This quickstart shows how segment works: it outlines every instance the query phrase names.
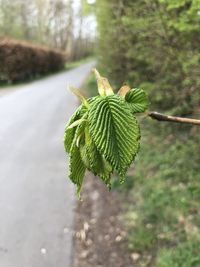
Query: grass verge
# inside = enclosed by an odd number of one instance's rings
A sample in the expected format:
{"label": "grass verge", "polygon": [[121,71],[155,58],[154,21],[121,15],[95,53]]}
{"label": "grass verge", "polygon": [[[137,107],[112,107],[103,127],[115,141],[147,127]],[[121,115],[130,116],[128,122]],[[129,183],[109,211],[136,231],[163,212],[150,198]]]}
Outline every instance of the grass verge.
{"label": "grass verge", "polygon": [[94,57],[92,56],[91,56],[81,59],[70,62],[66,62],[65,66],[65,70],[69,70],[73,68],[75,68],[92,60],[94,60]]}
{"label": "grass verge", "polygon": [[[174,124],[156,122],[148,118],[139,118],[142,132],[141,149],[134,165],[130,170],[126,182],[121,186],[116,178],[113,183],[113,188],[124,195],[124,223],[128,231],[128,237],[129,249],[133,254],[138,267],[200,267],[200,210],[199,206],[200,200],[200,157],[199,148],[193,137],[191,127]],[[97,94],[97,87],[94,77],[89,77],[83,89],[88,97],[93,96]]]}

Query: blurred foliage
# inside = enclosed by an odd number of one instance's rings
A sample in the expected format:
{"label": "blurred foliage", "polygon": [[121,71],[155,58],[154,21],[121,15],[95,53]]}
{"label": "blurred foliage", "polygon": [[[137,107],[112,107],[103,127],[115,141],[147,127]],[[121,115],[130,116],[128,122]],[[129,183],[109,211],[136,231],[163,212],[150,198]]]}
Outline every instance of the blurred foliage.
{"label": "blurred foliage", "polygon": [[100,62],[110,77],[115,83],[117,88],[122,82],[127,82],[134,86],[143,88],[149,92],[153,107],[168,111],[174,114],[184,115],[193,113],[194,107],[199,105],[200,101],[199,91],[200,81],[200,55],[199,51],[200,37],[200,0],[140,0],[113,0],[109,1],[103,0],[98,0],[97,13],[100,35],[99,56]]}
{"label": "blurred foliage", "polygon": [[199,255],[200,247],[200,243],[198,239],[194,238],[190,240],[188,241],[190,242],[186,242],[179,245],[174,249],[163,249],[160,253],[159,257],[156,263],[156,267],[187,267],[189,266],[196,267],[200,266],[200,253]]}
{"label": "blurred foliage", "polygon": [[[97,13],[99,29],[99,59],[102,72],[110,78],[117,89],[123,82],[128,83],[133,87],[141,87],[149,94],[151,103],[150,108],[170,114],[199,118],[200,112],[200,0],[109,0],[97,0]],[[135,253],[140,253],[137,262],[137,267],[193,267],[200,266],[199,250],[200,242],[200,211],[199,207],[200,195],[200,128],[196,126],[157,122],[145,117],[140,117],[141,123],[141,150],[132,169],[127,178],[127,182],[122,186],[115,180],[112,186],[125,196],[125,208],[124,221],[129,232],[127,236],[130,250]],[[91,78],[85,87],[90,94],[94,94],[95,86]]]}
{"label": "blurred foliage", "polygon": [[17,1],[9,0],[0,0],[0,37],[10,37],[35,43],[44,45],[53,48],[61,49],[67,53],[67,60],[76,60],[92,54],[94,49],[94,34],[90,32],[90,25],[85,26],[89,15],[94,7],[88,4],[86,0],[76,1],[78,0],[58,0],[54,1],[50,0],[34,0],[30,1],[16,0]]}
{"label": "blurred foliage", "polygon": [[[200,224],[200,211],[199,207],[200,197],[200,158],[199,147],[197,144],[196,133],[191,126],[157,122],[140,115],[141,131],[142,138],[141,143],[141,149],[134,165],[126,178],[126,182],[121,186],[117,178],[113,181],[112,187],[125,197],[125,211],[123,216],[128,232],[127,236],[130,252],[139,253],[139,258],[137,262],[137,267],[194,267],[199,266]],[[83,88],[88,97],[96,95],[97,91],[95,80],[91,75]]]}
{"label": "blurred foliage", "polygon": [[22,81],[29,80],[45,75],[59,71],[64,69],[65,61],[65,54],[59,51],[54,49],[50,49],[42,46],[34,45],[30,43],[8,38],[0,38],[0,81],[9,83]]}
{"label": "blurred foliage", "polygon": [[97,94],[97,85],[96,80],[94,75],[90,75],[87,80],[85,84],[84,83],[82,90],[83,88],[84,93],[85,93],[87,98],[96,96]]}
{"label": "blurred foliage", "polygon": [[81,3],[83,14],[86,15],[94,14],[95,12],[96,5],[95,3],[93,4],[88,4],[88,1],[86,0],[81,0]]}
{"label": "blurred foliage", "polygon": [[78,67],[82,65],[83,64],[90,62],[90,61],[95,59],[94,58],[93,56],[89,56],[78,60],[75,60],[71,62],[66,62],[65,64],[65,68],[66,70],[70,70],[70,69]]}
{"label": "blurred foliage", "polygon": [[128,196],[128,202],[126,205],[126,212],[124,220],[129,230],[128,238],[130,250],[142,254],[137,266],[176,267],[188,267],[199,266],[199,250],[196,246],[200,246],[200,233],[199,229],[200,225],[199,211],[200,193],[200,181],[199,177],[200,171],[200,159],[199,148],[194,141],[180,131],[173,134],[167,132],[163,140],[163,134],[159,136],[151,135],[152,128],[156,127],[162,134],[163,130],[167,125],[158,124],[158,122],[150,122],[148,118],[142,121],[143,126],[141,150],[135,164],[133,171],[134,175],[129,177],[129,190],[124,184],[126,199]]}

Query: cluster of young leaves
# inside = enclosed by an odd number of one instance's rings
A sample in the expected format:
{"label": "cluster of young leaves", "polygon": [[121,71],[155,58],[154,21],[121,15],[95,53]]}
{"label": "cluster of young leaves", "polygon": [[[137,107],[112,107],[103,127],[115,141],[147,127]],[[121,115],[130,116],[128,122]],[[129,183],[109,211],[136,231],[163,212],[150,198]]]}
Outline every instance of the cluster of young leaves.
{"label": "cluster of young leaves", "polygon": [[87,100],[76,91],[82,102],[81,106],[74,113],[67,124],[65,129],[64,140],[65,150],[70,155],[69,166],[70,172],[69,176],[73,183],[77,185],[77,193],[79,197],[84,176],[86,169],[90,171],[101,178],[110,189],[111,187],[111,175],[115,170],[120,177],[122,183],[124,180],[125,174],[128,168],[133,161],[139,149],[140,129],[137,120],[133,114],[145,111],[148,105],[148,101],[146,93],[140,89],[131,89],[127,86],[123,86],[115,95],[107,79],[100,76],[97,70],[94,70],[96,75],[99,95]]}

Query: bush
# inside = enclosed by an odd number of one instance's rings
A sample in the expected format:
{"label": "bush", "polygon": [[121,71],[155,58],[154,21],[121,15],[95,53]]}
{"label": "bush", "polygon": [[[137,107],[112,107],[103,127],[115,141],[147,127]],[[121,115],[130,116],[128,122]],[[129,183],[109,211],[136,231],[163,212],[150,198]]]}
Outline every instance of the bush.
{"label": "bush", "polygon": [[0,41],[0,80],[3,80],[12,82],[21,81],[33,78],[42,75],[54,72],[60,70],[64,68],[65,58],[63,53],[59,51],[31,44],[25,42],[7,38],[2,38]]}
{"label": "bush", "polygon": [[99,54],[100,63],[107,73],[108,78],[113,80],[118,88],[124,82],[128,82],[131,86],[143,88],[149,93],[152,105],[157,109],[164,111],[170,111],[171,114],[186,115],[195,113],[195,109],[199,106],[200,100],[199,94],[200,78],[200,70],[199,66],[200,60],[199,46],[200,40],[200,27],[198,27],[200,21],[199,10],[200,0],[165,0],[123,0],[119,1],[113,0],[108,1],[104,0],[98,0],[98,17],[100,34],[99,47]]}
{"label": "bush", "polygon": [[[141,149],[136,159],[136,163],[130,171],[124,184],[120,184],[118,179],[114,180],[112,187],[116,189],[120,194],[124,195],[124,206],[125,213],[123,216],[128,232],[127,238],[130,251],[139,253],[140,257],[137,262],[137,267],[195,267],[199,266],[200,224],[199,210],[200,194],[200,181],[199,177],[200,171],[200,158],[199,147],[196,142],[197,133],[188,125],[161,123],[153,121],[148,118],[140,117],[142,138],[141,143]],[[83,88],[87,96],[92,96],[97,94],[97,88],[94,77],[90,77],[87,81]]]}
{"label": "bush", "polygon": [[[176,136],[169,134],[163,141],[163,136],[153,136],[149,138],[149,130],[153,128],[146,119],[142,126],[142,137],[143,135],[141,150],[137,158],[134,173],[132,177],[132,188],[130,187],[128,193],[125,184],[124,193],[129,200],[127,207],[127,212],[124,219],[129,230],[128,239],[130,249],[138,252],[144,256],[145,254],[152,255],[152,266],[161,267],[186,267],[199,266],[199,252],[200,236],[199,227],[200,223],[199,216],[200,186],[199,175],[200,171],[199,160],[200,162],[199,149],[191,138],[189,139],[180,132],[176,133]],[[139,266],[149,266],[147,260],[142,257]],[[160,133],[162,133],[162,125],[155,122]],[[170,139],[174,140],[173,144]]]}

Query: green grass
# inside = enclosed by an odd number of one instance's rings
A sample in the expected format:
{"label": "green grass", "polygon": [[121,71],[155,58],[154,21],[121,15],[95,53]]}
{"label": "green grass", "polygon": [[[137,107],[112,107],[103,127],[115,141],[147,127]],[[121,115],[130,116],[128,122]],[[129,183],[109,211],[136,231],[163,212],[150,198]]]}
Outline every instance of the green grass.
{"label": "green grass", "polygon": [[195,267],[199,267],[200,265],[200,241],[196,237],[192,239],[177,245],[175,248],[168,249],[164,249],[160,250],[158,258],[157,258],[155,267],[190,267],[188,266]]}
{"label": "green grass", "polygon": [[[200,244],[200,234],[199,230],[200,222],[199,214],[200,192],[200,158],[199,149],[195,142],[187,138],[180,132],[176,133],[176,137],[170,135],[160,135],[163,125],[157,125],[146,119],[142,124],[142,137],[141,150],[136,160],[134,174],[132,177],[133,183],[133,187],[129,189],[128,196],[130,201],[126,206],[127,211],[125,217],[126,224],[129,231],[128,239],[130,249],[139,252],[143,254],[147,253],[153,255],[152,266],[161,267],[191,267],[200,265],[194,265],[193,260],[199,257],[199,251],[192,249],[188,252],[188,248],[196,237],[195,242]],[[131,225],[133,211],[137,216],[137,220]],[[150,266],[142,258],[140,266]],[[153,127],[157,127],[157,135],[152,135]],[[190,258],[186,261],[185,259],[189,252]],[[165,123],[165,127],[169,126]]]}
{"label": "green grass", "polygon": [[66,62],[65,67],[66,71],[67,70],[78,67],[79,66],[92,60],[94,60],[94,57],[92,56],[91,56],[78,60],[70,62]]}
{"label": "green grass", "polygon": [[[195,267],[200,266],[200,215],[200,153],[199,149],[190,126],[185,126],[174,124],[153,121],[149,118],[140,118],[142,139],[140,152],[135,162],[134,167],[129,174],[125,183],[122,186],[116,178],[113,182],[113,188],[124,196],[124,223],[128,232],[127,238],[130,252],[137,252],[142,255],[137,263],[137,267]],[[97,87],[94,79],[91,75],[83,88],[88,96],[93,96],[97,94]]]}

